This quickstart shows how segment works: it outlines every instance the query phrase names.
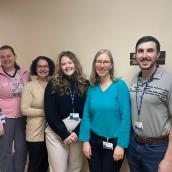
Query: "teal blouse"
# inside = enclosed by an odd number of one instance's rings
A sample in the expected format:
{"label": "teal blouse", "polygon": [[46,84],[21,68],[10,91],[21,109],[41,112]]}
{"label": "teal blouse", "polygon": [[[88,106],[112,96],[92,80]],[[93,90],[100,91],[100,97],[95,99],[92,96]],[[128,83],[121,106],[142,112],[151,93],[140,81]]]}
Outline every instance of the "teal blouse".
{"label": "teal blouse", "polygon": [[90,86],[88,90],[87,96],[84,108],[83,117],[81,123],[79,137],[80,141],[89,141],[90,137],[90,130],[94,132],[95,134],[108,138],[117,138],[117,145],[126,148],[128,147],[130,135],[131,120],[130,103],[130,96],[129,91],[127,86],[123,80],[120,79],[115,81],[105,90],[103,92],[98,83],[96,86]]}

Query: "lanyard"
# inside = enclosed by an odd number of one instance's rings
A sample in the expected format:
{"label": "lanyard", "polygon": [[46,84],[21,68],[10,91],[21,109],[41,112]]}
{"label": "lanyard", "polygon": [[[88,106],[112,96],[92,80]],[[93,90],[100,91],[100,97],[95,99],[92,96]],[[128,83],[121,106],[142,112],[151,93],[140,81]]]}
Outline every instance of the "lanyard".
{"label": "lanyard", "polygon": [[70,89],[70,95],[73,109],[73,113],[74,111],[74,103],[75,99],[76,87],[76,81],[74,87],[73,93]]}
{"label": "lanyard", "polygon": [[139,85],[139,77],[137,80],[136,95],[136,101],[137,109],[139,118],[140,120],[141,109],[144,95],[146,91],[146,89],[147,89],[149,84],[152,80],[157,70],[157,67],[156,69],[147,82],[146,82],[140,97],[140,101],[138,101],[138,95],[139,87],[138,89]]}
{"label": "lanyard", "polygon": [[142,93],[140,97],[140,101],[138,101],[138,84],[139,78],[137,81],[136,95],[136,102],[138,114],[139,118],[140,118],[141,109],[142,105],[143,97],[145,93],[146,88],[148,87],[149,81],[147,81],[145,87],[143,89]]}

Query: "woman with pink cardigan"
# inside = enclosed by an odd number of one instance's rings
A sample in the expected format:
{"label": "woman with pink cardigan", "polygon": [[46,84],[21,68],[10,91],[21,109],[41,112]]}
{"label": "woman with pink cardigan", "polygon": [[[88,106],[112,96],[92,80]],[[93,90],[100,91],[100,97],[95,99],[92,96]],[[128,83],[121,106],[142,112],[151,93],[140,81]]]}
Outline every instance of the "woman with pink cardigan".
{"label": "woman with pink cardigan", "polygon": [[16,55],[13,48],[7,45],[0,47],[0,63],[1,61],[0,70],[0,106],[1,110],[0,121],[0,169],[1,172],[24,172],[25,165],[27,152],[26,146],[25,135],[25,118],[22,117],[20,109],[21,93],[23,88],[25,84],[30,78],[28,72],[24,69],[19,67],[19,66],[16,62]]}

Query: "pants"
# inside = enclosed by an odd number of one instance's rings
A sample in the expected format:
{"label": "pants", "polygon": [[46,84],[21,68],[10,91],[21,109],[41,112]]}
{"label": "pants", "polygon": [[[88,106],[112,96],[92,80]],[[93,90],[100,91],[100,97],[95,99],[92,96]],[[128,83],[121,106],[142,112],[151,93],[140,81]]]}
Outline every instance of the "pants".
{"label": "pants", "polygon": [[50,127],[47,127],[45,131],[46,135],[46,142],[48,153],[48,157],[50,172],[80,172],[82,167],[83,161],[82,146],[81,142],[78,142],[78,141],[69,145],[64,144],[60,137],[56,134],[54,132]]}
{"label": "pants", "polygon": [[0,172],[24,172],[25,164],[26,160],[27,152],[25,137],[25,127],[26,123],[25,118],[21,117],[19,118],[12,119],[8,118],[6,119],[6,123],[4,124],[5,134],[4,136],[0,137]]}
{"label": "pants", "polygon": [[[90,141],[92,154],[91,159],[88,159],[89,166],[90,170],[90,172],[119,172],[120,169],[122,165],[123,160],[115,161],[114,162],[113,155],[114,148],[113,150],[105,149],[103,147],[103,141],[106,141],[106,139],[91,132]],[[115,148],[117,140],[118,139],[110,139],[109,142],[113,143],[114,146],[113,147]]]}
{"label": "pants", "polygon": [[165,154],[168,144],[169,143],[155,144],[141,144],[136,141],[133,135],[131,137],[128,153],[127,156],[129,167],[131,171],[132,172],[157,172],[158,170],[158,166],[160,162],[163,158]]}
{"label": "pants", "polygon": [[48,158],[46,146],[45,142],[44,141],[42,142],[27,142],[28,149],[29,153],[29,159],[28,172],[47,172],[48,168]]}

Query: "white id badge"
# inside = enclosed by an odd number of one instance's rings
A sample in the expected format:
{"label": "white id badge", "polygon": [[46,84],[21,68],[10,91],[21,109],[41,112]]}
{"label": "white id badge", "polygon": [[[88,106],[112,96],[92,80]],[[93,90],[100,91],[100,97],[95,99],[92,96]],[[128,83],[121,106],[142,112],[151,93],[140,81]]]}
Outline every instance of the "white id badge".
{"label": "white id badge", "polygon": [[135,128],[141,131],[143,131],[143,126],[142,122],[135,122]]}
{"label": "white id badge", "polygon": [[79,113],[70,113],[69,119],[78,121],[79,119]]}
{"label": "white id badge", "polygon": [[106,149],[113,150],[113,144],[108,142],[103,141],[103,148]]}
{"label": "white id badge", "polygon": [[7,117],[3,114],[1,115],[0,116],[0,123],[2,124],[6,123],[5,118]]}

